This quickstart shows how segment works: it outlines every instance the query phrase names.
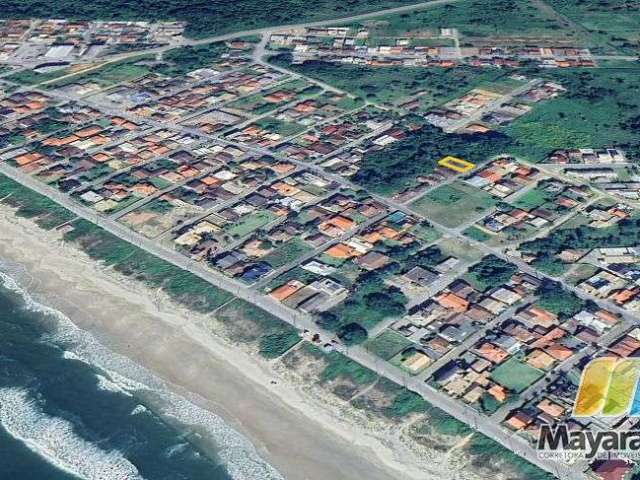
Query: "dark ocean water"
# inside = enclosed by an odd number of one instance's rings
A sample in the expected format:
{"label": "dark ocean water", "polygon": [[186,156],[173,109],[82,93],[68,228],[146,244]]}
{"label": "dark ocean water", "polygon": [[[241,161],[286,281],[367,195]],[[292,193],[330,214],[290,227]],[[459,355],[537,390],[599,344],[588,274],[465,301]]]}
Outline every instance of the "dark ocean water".
{"label": "dark ocean water", "polygon": [[281,478],[271,467],[259,458],[250,443],[217,417],[166,391],[161,382],[142,369],[102,347],[89,335],[76,328],[63,316],[34,302],[9,279],[4,276],[0,281],[0,479],[74,480],[79,478],[119,480],[132,479],[167,480],[192,479],[225,480],[233,478],[277,479]]}

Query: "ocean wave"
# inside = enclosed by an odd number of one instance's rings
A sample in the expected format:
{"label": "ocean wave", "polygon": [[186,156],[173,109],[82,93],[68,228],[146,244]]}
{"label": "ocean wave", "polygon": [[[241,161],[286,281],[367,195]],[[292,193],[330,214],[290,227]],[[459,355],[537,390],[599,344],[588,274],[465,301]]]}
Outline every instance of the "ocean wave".
{"label": "ocean wave", "polygon": [[130,415],[138,415],[144,413],[145,413],[148,411],[146,407],[143,405],[138,404],[131,412]]}
{"label": "ocean wave", "polygon": [[0,422],[10,435],[26,444],[30,449],[57,467],[87,480],[138,480],[142,479],[136,467],[132,464],[117,450],[106,451],[80,437],[74,432],[73,425],[66,419],[45,414],[36,400],[32,398],[27,390],[18,388],[1,388],[0,393]]}
{"label": "ocean wave", "polygon": [[117,393],[130,397],[134,395],[121,385],[113,381],[105,376],[106,375],[98,374],[96,375],[97,381],[97,386],[99,390]]}
{"label": "ocean wave", "polygon": [[[94,368],[100,369],[102,373],[97,373],[97,380],[102,388],[124,392],[128,394],[135,392],[148,392],[159,399],[158,414],[171,418],[181,424],[192,427],[197,427],[207,434],[218,449],[216,453],[234,480],[284,480],[281,474],[272,466],[262,459],[252,443],[229,425],[219,416],[172,392],[162,380],[128,358],[111,351],[103,345],[90,333],[79,328],[63,313],[36,300],[10,276],[0,271],[0,280],[4,287],[20,295],[29,310],[40,312],[56,320],[56,329],[41,339],[63,348],[63,355],[67,358],[82,361]],[[141,413],[137,406],[131,414]]]}
{"label": "ocean wave", "polygon": [[272,466],[261,458],[249,440],[227,425],[222,418],[210,412],[175,394],[169,393],[164,396],[168,402],[162,410],[162,414],[174,418],[181,423],[203,428],[208,432],[213,432],[215,440],[220,449],[217,454],[227,468],[228,473],[235,479],[240,480],[260,479],[265,480],[284,480],[283,476]]}

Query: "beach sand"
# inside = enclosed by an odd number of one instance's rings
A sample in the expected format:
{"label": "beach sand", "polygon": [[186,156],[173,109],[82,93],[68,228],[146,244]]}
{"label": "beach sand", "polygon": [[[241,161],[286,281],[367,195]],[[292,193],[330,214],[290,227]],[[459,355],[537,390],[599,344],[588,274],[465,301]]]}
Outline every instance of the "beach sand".
{"label": "beach sand", "polygon": [[468,470],[458,461],[429,462],[428,452],[421,465],[411,455],[411,450],[400,451],[388,437],[370,434],[342,418],[330,407],[322,408],[322,399],[305,398],[305,389],[288,381],[268,362],[207,332],[207,316],[191,312],[172,303],[160,293],[101,266],[72,245],[64,244],[59,233],[44,231],[28,220],[15,217],[11,209],[1,206],[0,211],[0,258],[23,265],[34,281],[25,286],[28,291],[65,314],[79,327],[90,332],[106,346],[144,366],[170,384],[177,393],[188,394],[190,400],[222,417],[255,445],[259,453],[289,480],[330,480],[466,479],[477,479],[483,476]]}

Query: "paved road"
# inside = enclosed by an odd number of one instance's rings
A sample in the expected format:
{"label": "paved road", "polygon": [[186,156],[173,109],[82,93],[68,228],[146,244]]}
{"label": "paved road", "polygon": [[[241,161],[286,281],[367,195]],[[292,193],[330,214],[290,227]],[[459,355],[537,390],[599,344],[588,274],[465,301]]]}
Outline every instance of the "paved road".
{"label": "paved road", "polygon": [[[36,191],[53,199],[79,216],[95,222],[111,233],[144,249],[157,256],[182,268],[244,300],[263,308],[298,328],[320,333],[326,338],[332,338],[333,333],[319,329],[311,317],[288,308],[270,297],[262,295],[251,288],[210,269],[182,255],[134,233],[111,219],[105,219],[89,209],[80,206],[62,194],[27,175],[4,164],[0,164],[0,172]],[[379,359],[360,347],[347,349],[346,355],[380,374],[421,394],[430,402],[456,418],[472,426],[538,466],[559,476],[572,480],[587,478],[584,474],[549,461],[536,458],[536,451],[523,439],[513,435],[491,419],[425,384],[421,379],[411,378],[400,369]],[[333,20],[239,32],[195,41],[186,41],[185,44],[200,44],[229,39],[247,35],[262,34],[266,37],[268,33],[278,28],[292,28],[347,23],[390,13],[395,13],[450,3],[454,0],[440,0]],[[464,238],[482,252],[490,253],[516,264],[521,270],[540,278],[547,278],[520,260],[507,255],[502,251],[473,240]],[[638,322],[638,318],[614,305],[592,297],[567,284],[561,279],[553,278],[581,297],[593,300],[610,310],[620,313],[628,324]],[[354,187],[351,183],[339,176],[325,172],[319,167],[283,157],[287,160],[337,181],[343,186]],[[375,198],[392,209],[397,209],[421,218],[425,218],[405,205],[390,199],[374,195]],[[163,127],[193,133],[201,138],[216,138],[191,129],[157,123]],[[426,219],[441,231],[454,237],[460,237],[460,229],[451,229]],[[243,146],[248,150],[275,156],[269,150]],[[224,143],[236,145],[232,142],[216,139]],[[119,59],[134,55],[129,54]]]}
{"label": "paved road", "polygon": [[[141,55],[151,55],[161,53],[181,46],[200,45],[243,37],[257,35],[268,35],[273,31],[290,29],[316,27],[347,24],[359,21],[382,16],[432,8],[438,6],[454,3],[460,0],[432,0],[404,6],[373,11],[366,13],[331,19],[291,24],[279,25],[248,30],[238,31],[197,39],[191,39],[185,38],[181,41],[165,46],[142,51],[128,52],[121,54],[110,56],[108,60],[94,67],[90,67],[90,70],[106,64],[119,61]],[[264,45],[258,53],[259,54],[264,51]],[[31,61],[27,66],[31,66]]]}
{"label": "paved road", "polygon": [[451,350],[419,374],[416,378],[426,381],[439,369],[455,358],[459,357],[467,351],[480,340],[485,337],[489,331],[503,322],[510,319],[520,308],[533,300],[532,296],[519,301],[516,305],[510,307],[482,326],[459,345]]}
{"label": "paved road", "polygon": [[513,90],[497,99],[490,102],[486,105],[470,115],[463,118],[445,127],[444,131],[451,133],[466,127],[478,121],[487,114],[491,113],[505,104],[509,103],[514,98],[544,82],[538,79],[534,79],[521,86],[514,89]]}
{"label": "paved road", "polygon": [[[326,338],[332,338],[333,333],[320,329],[311,317],[288,308],[274,299],[256,292],[249,287],[212,270],[208,269],[200,263],[192,260],[179,253],[169,250],[107,218],[102,217],[90,209],[80,206],[68,197],[22,172],[4,163],[0,165],[0,172],[39,193],[52,199],[79,216],[94,222],[110,233],[143,249],[181,268],[246,301],[266,310],[299,329],[319,333]],[[418,379],[412,378],[398,368],[381,360],[360,347],[346,349],[345,355],[385,377],[420,394],[429,402],[457,419],[470,425],[482,433],[497,441],[512,451],[542,468],[559,476],[564,479],[577,480],[587,479],[584,475],[569,468],[544,459],[539,459],[533,447],[522,438],[515,436],[486,416],[434,389]]]}

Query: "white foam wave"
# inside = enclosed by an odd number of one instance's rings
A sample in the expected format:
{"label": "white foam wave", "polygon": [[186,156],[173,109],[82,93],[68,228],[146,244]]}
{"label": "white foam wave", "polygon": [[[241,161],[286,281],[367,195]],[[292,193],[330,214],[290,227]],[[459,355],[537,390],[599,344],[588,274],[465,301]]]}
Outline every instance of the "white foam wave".
{"label": "white foam wave", "polygon": [[147,412],[147,408],[143,405],[138,405],[131,411],[130,415],[138,415]]}
{"label": "white foam wave", "polygon": [[117,450],[106,451],[91,443],[76,434],[71,423],[65,419],[45,414],[38,403],[30,397],[27,390],[16,388],[1,388],[0,393],[0,421],[9,434],[25,443],[30,449],[60,468],[82,478],[89,480],[110,480],[114,479],[131,480],[142,479],[136,467],[132,464]]}
{"label": "white foam wave", "polygon": [[234,479],[241,480],[284,480],[281,474],[272,466],[260,457],[252,444],[246,438],[230,427],[218,416],[197,406],[185,399],[175,394],[169,394],[165,396],[168,401],[162,412],[165,416],[170,416],[182,423],[203,428],[208,432],[213,432],[216,443],[221,447],[217,453],[227,468],[228,472]]}
{"label": "white foam wave", "polygon": [[[234,480],[284,480],[280,473],[273,467],[262,459],[251,442],[231,427],[220,417],[171,392],[163,381],[128,358],[110,351],[100,343],[89,333],[79,328],[65,315],[57,310],[38,302],[11,277],[0,271],[0,279],[4,287],[21,295],[28,309],[44,313],[57,320],[57,327],[54,333],[43,339],[64,347],[64,357],[82,361],[93,367],[99,367],[107,376],[98,375],[98,380],[104,388],[115,389],[129,393],[134,392],[150,392],[161,399],[160,413],[174,419],[182,424],[201,428],[207,433],[218,448],[217,454]],[[143,412],[137,406],[131,413],[136,414]]]}
{"label": "white foam wave", "polygon": [[122,386],[108,378],[104,375],[98,374],[96,375],[97,381],[97,385],[98,389],[115,393],[117,393],[131,397],[134,395]]}

